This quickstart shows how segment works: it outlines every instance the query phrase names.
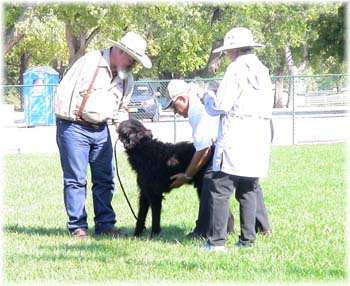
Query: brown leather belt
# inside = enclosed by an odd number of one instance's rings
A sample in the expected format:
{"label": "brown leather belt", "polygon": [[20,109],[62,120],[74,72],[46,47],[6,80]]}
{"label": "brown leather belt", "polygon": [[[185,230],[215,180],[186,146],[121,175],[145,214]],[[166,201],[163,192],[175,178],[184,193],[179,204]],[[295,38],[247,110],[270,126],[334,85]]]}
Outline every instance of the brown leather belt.
{"label": "brown leather belt", "polygon": [[91,123],[81,118],[77,118],[76,121],[72,121],[83,126],[95,128],[96,129],[104,125],[106,123],[101,123],[97,124]]}

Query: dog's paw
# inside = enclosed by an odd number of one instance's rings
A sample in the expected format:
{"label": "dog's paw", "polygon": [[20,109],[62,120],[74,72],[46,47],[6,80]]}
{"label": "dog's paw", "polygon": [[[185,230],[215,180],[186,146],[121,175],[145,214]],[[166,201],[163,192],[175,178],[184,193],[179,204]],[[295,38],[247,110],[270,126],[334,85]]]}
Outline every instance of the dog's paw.
{"label": "dog's paw", "polygon": [[157,230],[152,230],[150,237],[151,239],[155,237],[160,235],[161,231],[161,229]]}
{"label": "dog's paw", "polygon": [[138,237],[141,236],[141,235],[146,228],[144,227],[137,227],[134,232],[134,236]]}

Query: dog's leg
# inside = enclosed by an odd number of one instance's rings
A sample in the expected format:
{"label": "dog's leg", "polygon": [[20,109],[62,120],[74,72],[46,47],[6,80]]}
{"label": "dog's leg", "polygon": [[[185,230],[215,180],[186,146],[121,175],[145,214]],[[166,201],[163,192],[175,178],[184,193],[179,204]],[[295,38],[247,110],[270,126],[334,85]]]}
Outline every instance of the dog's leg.
{"label": "dog's leg", "polygon": [[151,238],[157,235],[161,232],[160,221],[161,213],[162,199],[164,198],[160,197],[157,197],[159,198],[154,198],[151,203],[152,217],[152,225]]}
{"label": "dog's leg", "polygon": [[139,208],[138,217],[134,234],[136,236],[140,236],[145,228],[145,222],[149,208],[149,203],[148,199],[140,194],[139,203]]}
{"label": "dog's leg", "polygon": [[234,217],[231,211],[231,210],[230,208],[229,213],[227,228],[227,233],[234,233]]}

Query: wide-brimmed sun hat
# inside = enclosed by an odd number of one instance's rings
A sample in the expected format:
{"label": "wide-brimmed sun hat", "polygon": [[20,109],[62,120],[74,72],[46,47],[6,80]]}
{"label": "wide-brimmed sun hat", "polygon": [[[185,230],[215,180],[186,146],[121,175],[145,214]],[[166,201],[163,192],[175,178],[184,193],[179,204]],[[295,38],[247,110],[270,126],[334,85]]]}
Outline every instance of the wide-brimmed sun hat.
{"label": "wide-brimmed sun hat", "polygon": [[224,38],[224,42],[223,46],[213,50],[213,53],[217,53],[228,50],[245,47],[263,48],[266,46],[265,45],[257,43],[254,42],[253,36],[252,32],[248,29],[243,27],[236,27],[227,32]]}
{"label": "wide-brimmed sun hat", "polygon": [[167,89],[168,90],[167,95],[166,94],[167,100],[165,104],[164,104],[162,108],[163,110],[167,109],[172,106],[173,102],[180,96],[195,94],[202,92],[199,86],[198,86],[194,83],[187,83],[183,80],[178,79],[174,79],[169,82]]}
{"label": "wide-brimmed sun hat", "polygon": [[119,48],[125,52],[129,55],[134,59],[141,63],[144,67],[148,69],[152,67],[152,63],[148,56],[145,53],[147,45],[147,43],[145,39],[144,39],[138,34],[134,32],[128,32],[122,37],[120,41],[116,41],[109,39],[108,40],[115,46]]}

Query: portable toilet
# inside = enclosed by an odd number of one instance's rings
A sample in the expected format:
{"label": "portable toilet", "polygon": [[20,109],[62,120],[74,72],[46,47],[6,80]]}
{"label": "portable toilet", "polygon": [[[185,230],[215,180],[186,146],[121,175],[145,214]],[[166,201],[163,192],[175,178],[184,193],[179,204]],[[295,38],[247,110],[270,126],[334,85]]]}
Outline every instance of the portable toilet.
{"label": "portable toilet", "polygon": [[24,88],[24,107],[26,126],[42,126],[55,125],[54,102],[56,92],[56,88],[59,82],[59,73],[52,68],[45,66],[37,66],[29,69],[23,74]]}

